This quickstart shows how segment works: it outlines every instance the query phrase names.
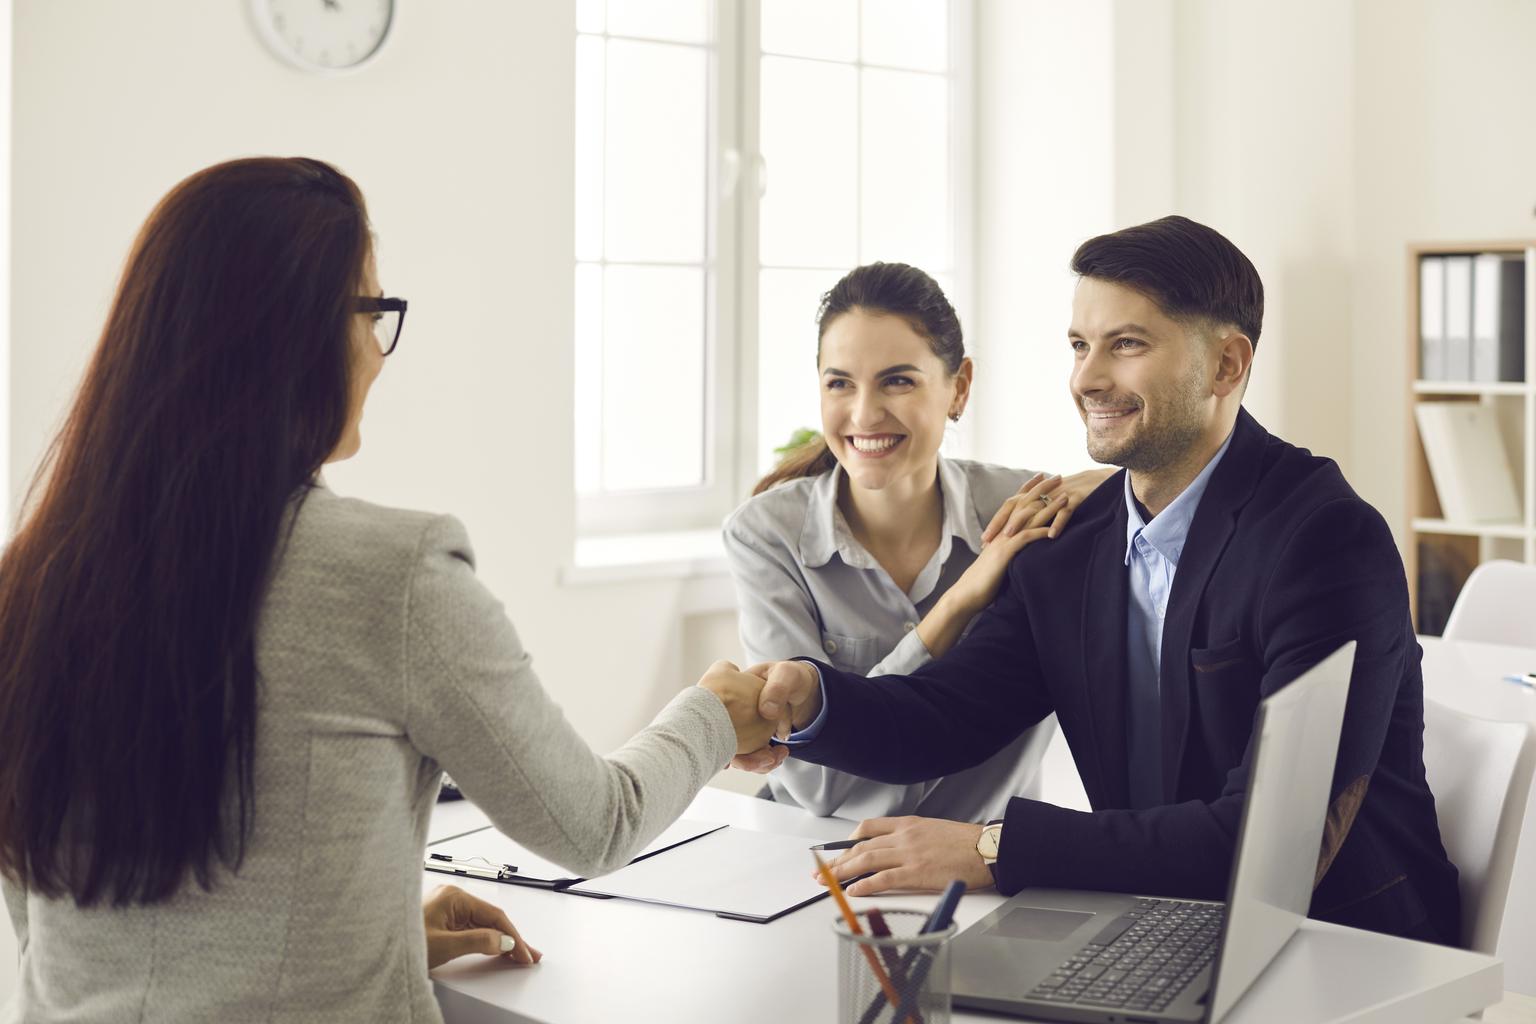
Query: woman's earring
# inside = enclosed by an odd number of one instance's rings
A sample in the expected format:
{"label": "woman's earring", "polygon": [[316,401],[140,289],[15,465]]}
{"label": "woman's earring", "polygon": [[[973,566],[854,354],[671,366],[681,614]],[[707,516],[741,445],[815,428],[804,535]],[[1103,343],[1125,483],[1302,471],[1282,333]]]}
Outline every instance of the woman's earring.
{"label": "woman's earring", "polygon": [[960,413],[958,411],[950,413],[948,418],[953,422],[958,422],[960,419]]}

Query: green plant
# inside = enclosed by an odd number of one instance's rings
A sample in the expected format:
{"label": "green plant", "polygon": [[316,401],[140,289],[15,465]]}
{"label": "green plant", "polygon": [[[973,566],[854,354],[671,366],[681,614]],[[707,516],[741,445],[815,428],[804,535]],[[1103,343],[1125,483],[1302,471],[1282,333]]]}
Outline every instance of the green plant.
{"label": "green plant", "polygon": [[804,446],[821,440],[821,434],[813,429],[802,427],[795,430],[786,444],[774,449],[775,454],[782,457]]}

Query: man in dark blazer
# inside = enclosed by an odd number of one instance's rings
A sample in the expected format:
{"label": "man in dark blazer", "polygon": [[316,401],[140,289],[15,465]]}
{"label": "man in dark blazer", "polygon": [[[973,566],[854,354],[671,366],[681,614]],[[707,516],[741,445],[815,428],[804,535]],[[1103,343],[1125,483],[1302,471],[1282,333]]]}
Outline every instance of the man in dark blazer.
{"label": "man in dark blazer", "polygon": [[1221,234],[1173,216],[1084,242],[1072,260],[1078,281],[1069,338],[1075,357],[1071,385],[1095,460],[1125,467],[1084,501],[1060,538],[1028,546],[1014,559],[998,597],[950,652],[911,675],[869,679],[806,659],[763,666],[762,713],[780,720],[789,744],[740,758],[740,766],[764,771],[791,753],[805,760],[896,784],[934,778],[975,765],[1053,711],[1071,748],[1093,810],[1085,813],[1017,797],[993,826],[910,817],[866,820],[854,835],[868,838],[834,862],[841,879],[874,872],[850,892],[940,887],[953,877],[1010,894],[1026,886],[1089,888],[1195,898],[1225,898],[1250,765],[1257,704],[1350,639],[1358,644],[1311,911],[1319,919],[1452,944],[1459,939],[1457,876],[1442,847],[1422,759],[1422,678],[1401,560],[1382,516],[1353,492],[1334,463],[1269,435],[1240,405],[1262,320],[1262,285],[1250,261]]}

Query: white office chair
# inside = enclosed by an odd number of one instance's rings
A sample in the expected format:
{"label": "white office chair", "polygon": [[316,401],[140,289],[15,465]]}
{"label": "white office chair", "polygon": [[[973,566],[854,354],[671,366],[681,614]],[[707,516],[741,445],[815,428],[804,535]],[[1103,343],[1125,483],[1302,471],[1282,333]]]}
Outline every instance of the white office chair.
{"label": "white office chair", "polygon": [[1443,637],[1449,639],[1530,647],[1536,647],[1536,579],[1536,566],[1505,560],[1494,560],[1480,564],[1470,575],[1457,598],[1444,628]]}
{"label": "white office chair", "polygon": [[1462,946],[1491,956],[1497,949],[1523,819],[1536,765],[1536,726],[1520,722],[1496,721],[1477,717],[1425,700],[1424,761],[1429,784],[1434,795],[1442,841],[1449,856],[1458,869],[1462,912]]}

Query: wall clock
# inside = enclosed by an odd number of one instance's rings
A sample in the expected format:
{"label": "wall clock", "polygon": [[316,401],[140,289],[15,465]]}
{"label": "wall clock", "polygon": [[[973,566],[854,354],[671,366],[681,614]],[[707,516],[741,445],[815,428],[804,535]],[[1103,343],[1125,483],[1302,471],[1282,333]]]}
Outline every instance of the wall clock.
{"label": "wall clock", "polygon": [[323,74],[336,74],[358,69],[376,58],[390,34],[396,15],[396,0],[250,0],[250,8],[259,34],[269,49],[286,62],[303,70]]}

